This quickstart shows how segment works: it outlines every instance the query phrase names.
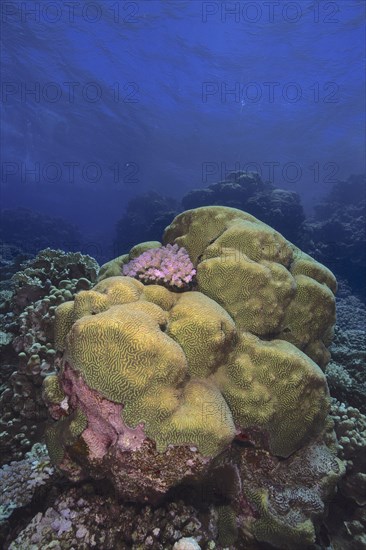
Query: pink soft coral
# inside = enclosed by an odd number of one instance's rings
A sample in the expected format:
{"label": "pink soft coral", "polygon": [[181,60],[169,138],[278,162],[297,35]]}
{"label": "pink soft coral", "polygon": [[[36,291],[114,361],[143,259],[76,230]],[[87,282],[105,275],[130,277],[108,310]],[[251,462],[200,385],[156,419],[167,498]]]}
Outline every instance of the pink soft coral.
{"label": "pink soft coral", "polygon": [[172,245],[168,245],[158,248],[149,249],[136,258],[124,265],[122,271],[123,275],[134,277],[145,283],[150,283],[163,284],[168,287],[183,289],[188,288],[191,284],[196,273],[196,270],[193,265],[185,248],[180,247],[176,244]]}

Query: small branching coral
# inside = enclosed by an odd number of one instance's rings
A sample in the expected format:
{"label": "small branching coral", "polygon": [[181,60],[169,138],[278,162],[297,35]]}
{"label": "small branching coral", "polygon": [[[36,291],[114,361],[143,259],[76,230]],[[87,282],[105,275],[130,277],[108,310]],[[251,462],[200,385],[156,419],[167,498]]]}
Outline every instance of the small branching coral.
{"label": "small branching coral", "polygon": [[196,271],[185,248],[175,245],[168,244],[164,246],[147,250],[140,255],[123,266],[122,271],[123,275],[133,277],[138,279],[144,283],[151,283],[160,284],[172,288],[186,289],[192,284]]}

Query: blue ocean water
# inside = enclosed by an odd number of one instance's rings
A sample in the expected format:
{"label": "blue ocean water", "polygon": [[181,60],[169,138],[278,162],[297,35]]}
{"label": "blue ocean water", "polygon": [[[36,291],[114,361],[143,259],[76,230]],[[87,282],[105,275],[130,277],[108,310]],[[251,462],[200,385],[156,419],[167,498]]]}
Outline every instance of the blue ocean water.
{"label": "blue ocean water", "polygon": [[[353,550],[365,548],[366,350],[365,0],[2,0],[0,7],[1,42],[0,323],[0,547],[9,550],[71,548],[178,550],[265,550]],[[242,208],[278,232],[242,214],[217,207]],[[180,212],[202,206],[215,206],[181,216]]]}
{"label": "blue ocean water", "polygon": [[27,207],[52,216],[60,216],[80,226],[83,232],[112,231],[130,198],[150,190],[180,198],[190,189],[206,186],[224,178],[226,173],[235,169],[254,170],[277,186],[299,192],[306,209],[328,191],[334,182],[364,171],[364,15],[365,3],[359,0],[279,2],[219,2],[146,0],[131,2],[102,0],[75,2],[2,1],[2,199],[4,207]]}

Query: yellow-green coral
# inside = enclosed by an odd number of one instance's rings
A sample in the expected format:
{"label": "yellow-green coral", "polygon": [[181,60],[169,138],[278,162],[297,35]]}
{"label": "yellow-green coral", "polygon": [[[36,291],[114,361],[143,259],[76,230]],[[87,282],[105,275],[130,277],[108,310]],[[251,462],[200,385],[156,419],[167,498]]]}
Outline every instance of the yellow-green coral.
{"label": "yellow-green coral", "polygon": [[138,256],[148,249],[157,248],[162,246],[160,242],[156,241],[147,241],[149,242],[140,243],[135,246],[130,250],[129,254],[124,254],[102,265],[99,271],[98,278],[99,282],[107,278],[121,275],[123,265],[127,263],[132,259]]}
{"label": "yellow-green coral", "polygon": [[79,409],[77,409],[68,416],[60,419],[46,430],[45,437],[47,446],[51,461],[57,465],[62,461],[64,454],[64,448],[73,445],[77,440],[77,439],[87,427],[87,419],[83,412]]}
{"label": "yellow-green coral", "polygon": [[[257,447],[254,452],[273,460],[270,454],[288,457],[318,435],[326,423],[329,405],[328,389],[322,370],[329,357],[328,349],[335,319],[334,296],[336,281],[331,272],[300,251],[278,233],[252,216],[239,210],[223,207],[204,207],[179,214],[165,232],[163,242],[185,247],[197,271],[197,284],[193,291],[178,293],[157,285],[145,285],[135,279],[120,275],[122,265],[153,246],[161,246],[159,242],[137,244],[129,253],[102,268],[99,283],[91,290],[78,292],[74,300],[59,307],[56,314],[56,347],[64,351],[63,376],[73,368],[97,395],[124,406],[117,409],[127,427],[139,429],[154,442],[158,451],[171,453],[170,445],[196,447],[202,455],[213,457],[225,450],[239,432],[253,436]],[[257,509],[260,517],[252,521],[250,528],[257,539],[286,549],[314,542],[314,527],[306,514],[291,525],[286,525],[273,510],[274,497],[270,493],[270,484],[245,488],[244,494]],[[69,450],[68,459],[84,464],[88,459],[87,437],[79,437],[86,428],[86,418],[80,409],[73,411],[70,404],[70,415],[57,421],[47,432],[47,442],[52,460],[60,464],[65,450]],[[223,544],[235,544],[237,526],[233,510],[225,501],[219,510],[220,539]],[[63,391],[51,377],[45,384],[45,393],[52,404],[62,399]]]}
{"label": "yellow-green coral", "polygon": [[131,248],[131,249],[128,255],[128,261],[134,259],[146,251],[155,248],[159,248],[163,245],[158,241],[145,241],[147,242],[140,243]]}
{"label": "yellow-green coral", "polygon": [[222,250],[227,249],[235,250],[238,260],[242,256],[256,262],[265,260],[280,263],[285,266],[289,266],[293,256],[292,248],[283,236],[265,224],[254,218],[249,220],[236,220],[231,222],[228,226],[225,231],[221,233],[213,243],[207,246],[203,255],[202,260],[207,257],[220,256]]}
{"label": "yellow-green coral", "polygon": [[203,455],[214,456],[230,444],[235,434],[235,429],[230,410],[222,395],[216,386],[208,381],[194,379],[186,383],[180,405],[171,417],[166,419],[159,427],[161,433],[157,439],[157,447],[160,451],[165,450],[167,444],[171,443],[177,445],[195,445]]}
{"label": "yellow-green coral", "polygon": [[294,259],[290,270],[293,275],[305,275],[321,283],[325,283],[334,294],[337,289],[337,282],[333,274],[329,269],[295,247],[294,247]]}
{"label": "yellow-green coral", "polygon": [[[74,369],[79,370],[90,388],[97,390],[105,397],[112,401],[126,403],[125,415],[129,416],[129,409],[133,408],[135,399],[141,399],[141,392],[146,393],[153,384],[156,390],[174,381],[178,383],[182,381],[187,371],[186,359],[181,348],[161,330],[157,321],[152,315],[138,310],[133,303],[117,306],[113,306],[107,311],[94,316],[86,316],[74,323],[67,340],[68,357]],[[164,313],[157,305],[149,304],[157,309]]]}
{"label": "yellow-green coral", "polygon": [[318,366],[303,353],[290,343],[279,340],[263,341],[248,333],[242,333],[237,347],[227,363],[217,371],[215,378],[232,412],[235,423],[243,429],[258,426],[268,433],[270,446],[272,453],[286,457],[307,441],[323,424],[329,409],[329,402],[323,374]]}
{"label": "yellow-green coral", "polygon": [[50,403],[61,403],[65,397],[65,393],[61,387],[59,377],[55,374],[47,376],[44,380],[43,385],[43,395],[46,400]]}
{"label": "yellow-green coral", "polygon": [[[199,292],[190,292],[182,295],[170,312],[167,334],[180,344],[187,358],[189,373],[200,378],[207,378],[221,363],[226,361],[226,356],[233,346],[236,335],[236,328],[232,319],[222,307]],[[199,347],[196,342],[200,342]]]}
{"label": "yellow-green coral", "polygon": [[[222,308],[200,293],[189,295],[183,294],[171,301],[172,307],[170,314],[154,303],[147,300],[149,292],[140,294],[140,300],[135,300],[136,294],[130,294],[131,302],[118,305],[110,305],[107,310],[93,315],[89,312],[99,300],[95,295],[110,298],[117,295],[126,299],[121,287],[125,286],[127,295],[133,282],[144,288],[142,284],[127,277],[114,277],[101,282],[89,293],[90,299],[81,293],[82,304],[87,304],[84,316],[74,322],[67,338],[67,359],[75,370],[80,372],[87,385],[111,401],[124,404],[123,418],[132,428],[144,421],[146,434],[155,440],[159,449],[163,450],[169,444],[195,444],[203,453],[215,454],[232,440],[235,431],[231,414],[220,392],[212,383],[190,380],[190,369],[187,360],[190,353],[193,359],[195,343],[190,335],[186,320],[190,306],[207,313],[201,320],[197,317],[194,333],[204,335],[207,341],[202,349],[207,351],[200,357],[207,362],[200,366],[192,360],[192,370],[202,368],[206,377],[224,355],[222,351],[232,344],[236,325]],[[176,338],[172,337],[169,325],[180,335]],[[75,299],[74,307],[79,311],[79,307]],[[209,314],[217,316],[210,320]]]}
{"label": "yellow-green coral", "polygon": [[295,291],[295,282],[289,272],[280,264],[268,262],[255,262],[234,249],[223,249],[221,255],[208,259],[202,259],[197,268],[197,280],[199,290],[223,306],[233,318],[240,329],[249,331],[262,336],[266,336],[277,332],[284,318],[286,309]]}
{"label": "yellow-green coral", "polygon": [[238,537],[238,530],[237,525],[236,514],[232,506],[228,505],[217,506],[218,518],[218,527],[219,541],[222,546],[226,547],[230,546],[234,544]]}
{"label": "yellow-green coral", "polygon": [[243,220],[256,221],[256,218],[238,209],[218,206],[204,207],[186,211],[176,217],[170,225],[166,228],[163,238],[163,245],[173,242],[186,249],[193,264],[197,264],[198,260],[209,244],[215,240],[229,227],[237,221]]}
{"label": "yellow-green coral", "polygon": [[289,341],[306,353],[323,368],[330,358],[325,346],[329,344],[329,332],[335,321],[335,299],[336,281],[334,275],[325,267],[290,243],[276,231],[247,213],[227,207],[211,206],[187,211],[177,216],[164,232],[163,243],[176,243],[186,248],[197,270],[197,289],[217,302],[231,315],[238,329],[244,330],[266,339],[278,338]]}
{"label": "yellow-green coral", "polygon": [[[137,301],[144,290],[144,285],[135,279],[130,277],[126,277],[122,279],[118,276],[113,278],[114,284],[111,284],[111,279],[99,282],[93,289],[96,292],[103,295],[107,300],[108,305],[117,305],[130,302]],[[78,293],[75,298],[76,303],[79,298],[81,293]]]}
{"label": "yellow-green coral", "polygon": [[[234,425],[243,430],[252,427],[260,428],[267,433],[271,452],[287,457],[321,428],[328,411],[328,392],[324,376],[313,360],[323,366],[327,356],[325,344],[329,344],[334,315],[334,279],[331,273],[307,256],[302,257],[300,251],[278,233],[249,214],[226,207],[204,207],[180,214],[165,231],[164,242],[176,243],[186,248],[197,269],[198,291],[177,293],[156,285],[146,286],[131,277],[117,276],[105,278],[91,290],[78,293],[73,303],[65,304],[57,310],[56,337],[60,349],[65,349],[65,358],[82,376],[88,386],[112,401],[124,404],[123,418],[132,428],[143,422],[147,433],[162,451],[169,444],[191,444],[210,455],[218,453],[233,437]],[[136,256],[154,243],[143,243],[133,248],[128,258]]]}
{"label": "yellow-green coral", "polygon": [[178,294],[174,293],[170,291],[164,287],[159,285],[150,285],[145,287],[144,292],[144,298],[149,301],[154,303],[159,306],[163,309],[167,311],[171,309],[176,302],[178,298]]}
{"label": "yellow-green coral", "polygon": [[297,548],[309,548],[315,541],[315,531],[313,523],[310,518],[292,525],[285,521],[281,521],[280,516],[271,513],[270,505],[268,497],[268,492],[264,489],[259,489],[256,491],[249,491],[248,495],[250,499],[256,506],[260,514],[260,518],[253,522],[252,531],[257,540],[263,542],[267,542],[276,547],[285,550],[291,550]]}
{"label": "yellow-green coral", "polygon": [[58,306],[55,313],[55,325],[54,329],[55,333],[55,349],[62,351],[65,349],[66,341],[66,337],[68,333],[71,328],[74,321],[74,303],[70,301],[71,302],[66,302]]}
{"label": "yellow-green coral", "polygon": [[283,328],[279,336],[281,338],[289,341],[301,349],[310,353],[314,359],[317,357],[320,365],[324,367],[328,359],[327,351],[323,348],[318,348],[318,353],[312,353],[310,345],[315,344],[327,338],[327,329],[335,324],[335,305],[334,296],[331,290],[325,285],[305,275],[295,275],[296,287],[296,291],[294,296],[286,311],[282,324]]}
{"label": "yellow-green coral", "polygon": [[98,276],[98,281],[101,281],[107,278],[120,275],[122,271],[122,266],[130,260],[128,254],[124,254],[102,265],[99,271]]}

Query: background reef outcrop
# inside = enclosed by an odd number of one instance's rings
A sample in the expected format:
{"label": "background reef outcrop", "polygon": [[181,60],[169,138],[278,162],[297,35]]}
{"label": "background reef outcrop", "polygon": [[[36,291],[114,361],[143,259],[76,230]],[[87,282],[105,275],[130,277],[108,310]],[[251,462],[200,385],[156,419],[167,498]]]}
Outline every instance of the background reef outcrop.
{"label": "background reef outcrop", "polygon": [[117,222],[115,232],[114,246],[115,256],[129,251],[137,242],[158,240],[166,227],[174,216],[181,210],[178,201],[170,197],[166,197],[156,192],[151,192],[144,195],[136,197],[130,200],[127,206],[124,216]]}
{"label": "background reef outcrop", "polygon": [[183,197],[182,204],[184,209],[189,209],[212,205],[219,205],[231,207],[243,210],[257,217],[281,233],[286,237],[296,242],[298,240],[300,227],[305,218],[300,197],[296,192],[278,188],[268,182],[263,181],[258,173],[237,171],[228,174],[225,180],[212,184],[205,188],[192,190]]}
{"label": "background reef outcrop", "polygon": [[67,251],[76,249],[80,246],[81,236],[77,227],[63,219],[45,215],[26,208],[1,209],[0,218],[0,241],[5,244],[15,247],[27,254],[34,255],[44,248],[49,247],[55,249],[60,248]]}
{"label": "background reef outcrop", "polygon": [[338,276],[346,279],[355,291],[365,300],[366,260],[366,175],[352,175],[347,180],[336,183],[322,201],[314,207],[314,216],[306,220],[302,226],[300,246],[315,258],[323,263],[336,272]]}

